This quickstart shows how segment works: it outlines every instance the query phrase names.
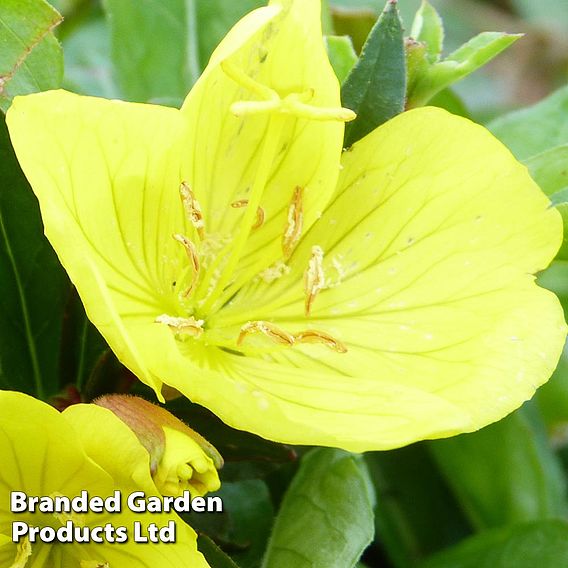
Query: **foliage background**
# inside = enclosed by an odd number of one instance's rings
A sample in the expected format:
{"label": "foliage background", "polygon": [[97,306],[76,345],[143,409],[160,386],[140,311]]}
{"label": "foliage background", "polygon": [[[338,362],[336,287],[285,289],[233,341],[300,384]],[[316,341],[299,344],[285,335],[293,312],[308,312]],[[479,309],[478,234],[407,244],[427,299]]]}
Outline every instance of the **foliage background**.
{"label": "foliage background", "polygon": [[[227,511],[222,515],[193,516],[187,519],[201,534],[200,545],[213,567],[352,567],[365,549],[360,566],[406,568],[531,567],[568,567],[568,358],[563,358],[553,379],[521,410],[480,432],[442,441],[420,443],[400,450],[356,456],[341,451],[287,447],[229,429],[206,411],[179,399],[168,406],[214,443],[226,459],[221,492]],[[77,93],[178,106],[206,63],[214,46],[239,17],[264,2],[251,0],[57,0],[51,2],[65,20],[40,0],[7,0],[4,9],[16,6],[26,23],[19,29],[0,17],[0,38],[16,32],[23,38],[19,50],[9,51],[10,41],[0,47],[0,74],[5,84],[0,94],[0,105],[5,111],[13,94],[62,86]],[[61,406],[110,391],[144,391],[114,358],[88,320],[56,257],[43,236],[37,204],[16,162],[2,119],[0,141],[0,387],[25,391]],[[568,50],[568,2],[564,0],[431,0],[445,21],[447,53],[483,30],[522,32],[527,35],[485,68],[464,79],[436,102],[490,127],[525,162],[548,195],[566,190],[568,174]],[[323,17],[326,34],[349,34],[358,50],[383,7],[378,0],[330,0]],[[562,251],[550,269],[540,275],[540,283],[554,290],[568,307],[568,259]],[[399,0],[399,9],[407,31],[420,0]],[[508,112],[537,102],[559,90],[536,108],[517,114]]]}

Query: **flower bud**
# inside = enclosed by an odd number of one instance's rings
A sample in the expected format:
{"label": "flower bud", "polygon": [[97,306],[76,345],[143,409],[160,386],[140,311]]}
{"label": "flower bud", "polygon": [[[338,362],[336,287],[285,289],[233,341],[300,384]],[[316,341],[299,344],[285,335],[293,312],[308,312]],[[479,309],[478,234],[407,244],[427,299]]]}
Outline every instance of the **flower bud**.
{"label": "flower bud", "polygon": [[171,496],[181,495],[185,490],[189,490],[193,498],[219,489],[220,483],[217,471],[223,464],[222,457],[210,443],[165,409],[138,397],[127,395],[106,395],[94,401],[98,405],[110,410],[131,428],[150,455],[150,463],[151,473],[157,488],[161,494]]}

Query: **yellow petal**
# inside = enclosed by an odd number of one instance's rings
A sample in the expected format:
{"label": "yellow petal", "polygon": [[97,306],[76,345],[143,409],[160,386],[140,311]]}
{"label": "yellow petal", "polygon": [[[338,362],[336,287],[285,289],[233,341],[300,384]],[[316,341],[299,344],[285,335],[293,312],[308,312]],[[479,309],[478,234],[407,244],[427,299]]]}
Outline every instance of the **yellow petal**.
{"label": "yellow petal", "polygon": [[[211,323],[220,341],[237,335],[245,320],[267,320],[293,334],[307,328],[323,331],[346,345],[347,353],[339,354],[322,345],[300,345],[269,354],[274,361],[304,369],[334,369],[358,382],[360,377],[374,377],[376,390],[395,384],[437,395],[461,410],[472,431],[498,419],[520,406],[552,373],[564,343],[566,328],[557,297],[535,286],[532,274],[548,265],[563,239],[561,218],[518,162],[485,129],[437,109],[421,109],[400,115],[359,142],[345,155],[338,189],[329,208],[299,246],[291,260],[292,272],[269,285],[259,280],[243,291]],[[309,319],[304,316],[305,289],[301,279],[316,245],[324,252],[323,268],[327,286],[316,295]],[[250,342],[251,356],[258,352],[258,345]],[[316,406],[320,395],[312,397]]]}
{"label": "yellow petal", "polygon": [[[309,227],[328,199],[337,179],[343,132],[342,119],[324,121],[298,117],[295,113],[263,112],[235,116],[235,104],[260,104],[264,91],[282,99],[300,95],[312,109],[340,109],[339,85],[327,58],[321,34],[320,2],[316,0],[274,2],[268,7],[252,13],[237,25],[213,54],[210,64],[187,98],[182,110],[189,122],[191,142],[184,174],[204,209],[206,230],[212,235],[233,239],[232,251],[242,245],[236,242],[240,234],[245,240],[257,219],[258,207],[264,212],[264,224],[252,232],[241,253],[233,253],[240,258],[232,280],[243,278],[253,266],[260,270],[282,255],[281,242],[285,229],[288,209],[296,187],[304,188],[304,228]],[[247,208],[233,208],[231,203],[249,201]]]}
{"label": "yellow petal", "polygon": [[330,369],[313,370],[219,352],[215,357],[212,370],[195,371],[194,380],[188,381],[182,370],[187,368],[187,361],[180,357],[176,365],[168,366],[173,385],[192,399],[209,407],[229,425],[255,433],[267,438],[293,444],[315,444],[342,448],[357,452],[373,449],[389,449],[407,444],[418,439],[445,437],[458,433],[470,427],[469,419],[460,409],[435,394],[428,393],[419,388],[388,382],[377,382],[371,374],[352,378]]}
{"label": "yellow petal", "polygon": [[160,384],[154,384],[146,371],[134,338],[129,337],[121,318],[143,317],[152,322],[161,312],[175,313],[179,305],[174,283],[187,264],[186,252],[171,236],[175,231],[191,235],[194,230],[185,217],[178,190],[180,184],[179,111],[150,105],[138,105],[79,96],[61,91],[52,91],[29,97],[16,98],[7,118],[13,143],[21,164],[39,199],[46,234],[79,292],[89,316],[126,365],[159,390]]}
{"label": "yellow petal", "polygon": [[63,413],[64,418],[75,430],[87,455],[102,468],[111,475],[118,486],[134,490],[134,486],[150,494],[158,494],[151,477],[149,454],[141,444],[132,430],[110,411],[93,404],[79,404],[68,407]]}
{"label": "yellow petal", "polygon": [[[13,514],[9,512],[9,491],[23,491],[29,495],[43,495],[48,496],[57,493],[73,496],[78,495],[87,484],[94,492],[109,490],[111,486],[109,476],[87,458],[75,433],[56,410],[48,405],[21,393],[0,390],[0,453],[3,465],[0,469],[0,534],[11,534],[11,524],[14,519]],[[23,514],[21,521],[34,517],[30,514]]]}

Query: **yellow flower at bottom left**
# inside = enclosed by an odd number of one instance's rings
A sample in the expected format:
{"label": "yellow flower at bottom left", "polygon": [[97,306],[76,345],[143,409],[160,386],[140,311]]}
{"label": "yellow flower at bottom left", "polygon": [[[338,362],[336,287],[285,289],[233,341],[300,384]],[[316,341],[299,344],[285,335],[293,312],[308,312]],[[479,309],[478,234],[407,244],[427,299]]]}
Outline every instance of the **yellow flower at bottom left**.
{"label": "yellow flower at bottom left", "polygon": [[[0,453],[2,464],[0,468],[0,566],[11,568],[90,568],[96,566],[107,568],[175,568],[180,567],[203,568],[209,566],[197,548],[195,532],[174,513],[131,513],[126,504],[127,495],[135,491],[142,491],[148,496],[160,496],[151,476],[148,453],[131,430],[108,409],[92,405],[78,405],[60,413],[50,406],[23,393],[2,391],[0,395]],[[122,497],[120,512],[85,513],[63,512],[11,512],[11,492],[22,492],[31,497],[78,497],[84,489],[90,497],[110,497],[118,489]],[[69,524],[92,534],[94,527],[107,527],[105,531],[95,531],[103,542],[61,543],[56,540],[49,543],[23,536],[16,544],[12,539],[13,524],[17,522],[33,527],[51,527],[56,531]],[[134,524],[138,521],[138,532],[146,536],[152,522],[159,528],[175,526],[175,543],[153,543],[143,544],[134,541]],[[115,457],[112,472],[107,471],[91,458],[104,446],[108,458]],[[97,420],[97,438],[84,435],[84,420]],[[123,543],[114,542],[117,527],[123,527],[129,539]]]}

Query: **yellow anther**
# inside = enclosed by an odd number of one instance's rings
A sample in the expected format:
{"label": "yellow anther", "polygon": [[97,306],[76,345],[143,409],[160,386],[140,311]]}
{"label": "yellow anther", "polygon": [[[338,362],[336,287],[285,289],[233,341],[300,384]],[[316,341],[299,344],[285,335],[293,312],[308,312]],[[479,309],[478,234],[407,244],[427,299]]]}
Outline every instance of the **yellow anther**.
{"label": "yellow anther", "polygon": [[181,184],[179,189],[180,195],[187,218],[197,231],[200,239],[204,239],[205,235],[204,229],[205,227],[202,211],[200,205],[191,189],[187,183],[184,180]]}
{"label": "yellow anther", "polygon": [[194,273],[198,273],[200,268],[199,256],[196,249],[194,244],[186,237],[180,234],[172,234],[173,238],[178,242],[182,244],[186,251],[187,256],[190,261]]}
{"label": "yellow anther", "polygon": [[261,333],[276,343],[281,345],[292,346],[294,343],[294,336],[271,323],[266,321],[250,321],[243,325],[236,343],[240,346],[248,335],[254,333]]}
{"label": "yellow anther", "polygon": [[192,316],[188,318],[171,316],[164,314],[157,317],[153,322],[166,325],[176,333],[187,335],[191,337],[198,337],[202,335],[203,331],[203,327],[204,320],[197,320]]}
{"label": "yellow anther", "polygon": [[357,116],[352,110],[340,107],[320,107],[306,103],[315,97],[315,92],[311,87],[300,93],[291,93],[283,98],[274,90],[249,76],[241,69],[227,60],[220,64],[222,69],[227,76],[252,94],[256,95],[261,100],[253,101],[237,101],[231,105],[231,111],[234,115],[239,117],[253,114],[277,112],[305,119],[320,121],[334,121],[347,122],[352,120]]}
{"label": "yellow anther", "polygon": [[16,555],[14,561],[9,568],[25,568],[28,562],[29,557],[32,555],[32,548],[28,538],[26,536],[22,541],[18,543]]}
{"label": "yellow anther", "polygon": [[305,315],[309,317],[312,306],[318,293],[325,287],[325,277],[323,267],[323,260],[324,254],[322,248],[316,245],[312,247],[311,256],[309,260],[308,267],[304,275],[305,297]]}
{"label": "yellow anther", "polygon": [[339,353],[347,353],[347,348],[344,344],[327,333],[315,330],[307,330],[294,335],[294,340],[298,343],[321,343]]}
{"label": "yellow anther", "polygon": [[282,246],[284,257],[287,258],[291,255],[301,235],[303,227],[303,188],[297,186],[294,191],[293,197],[288,209],[287,222],[282,241]]}
{"label": "yellow anther", "polygon": [[[262,207],[258,206],[257,209],[257,215],[255,223],[252,225],[251,229],[254,230],[260,228],[264,224],[265,216],[265,212]],[[242,208],[248,205],[248,199],[242,199],[231,203],[231,207],[236,208]]]}
{"label": "yellow anther", "polygon": [[109,563],[104,561],[88,560],[81,560],[80,563],[80,568],[110,568],[110,564]]}

